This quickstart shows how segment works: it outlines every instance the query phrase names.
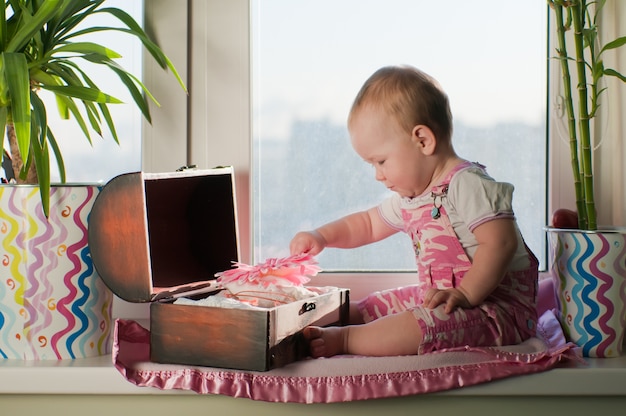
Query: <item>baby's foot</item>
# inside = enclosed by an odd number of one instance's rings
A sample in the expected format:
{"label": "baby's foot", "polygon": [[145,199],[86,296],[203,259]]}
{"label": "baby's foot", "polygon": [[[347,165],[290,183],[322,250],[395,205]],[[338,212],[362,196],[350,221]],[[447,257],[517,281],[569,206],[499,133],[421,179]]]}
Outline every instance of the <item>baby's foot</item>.
{"label": "baby's foot", "polygon": [[346,352],[346,333],[347,329],[344,327],[328,327],[324,328],[312,326],[304,328],[303,333],[304,337],[309,343],[310,355],[315,358],[324,357],[329,357]]}

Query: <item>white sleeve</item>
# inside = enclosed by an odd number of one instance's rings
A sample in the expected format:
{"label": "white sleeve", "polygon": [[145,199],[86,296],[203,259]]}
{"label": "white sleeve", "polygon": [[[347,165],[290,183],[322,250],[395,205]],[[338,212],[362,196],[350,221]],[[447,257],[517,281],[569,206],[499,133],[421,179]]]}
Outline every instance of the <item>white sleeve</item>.
{"label": "white sleeve", "polygon": [[471,231],[484,222],[497,218],[514,218],[512,206],[513,185],[505,182],[497,182],[487,175],[481,169],[469,169],[456,175],[450,183],[449,194],[449,199],[455,210],[460,220],[466,224],[467,228]]}
{"label": "white sleeve", "polygon": [[378,212],[382,219],[386,223],[393,228],[403,232],[404,226],[400,206],[401,198],[398,194],[394,194],[388,198],[383,201],[378,207]]}

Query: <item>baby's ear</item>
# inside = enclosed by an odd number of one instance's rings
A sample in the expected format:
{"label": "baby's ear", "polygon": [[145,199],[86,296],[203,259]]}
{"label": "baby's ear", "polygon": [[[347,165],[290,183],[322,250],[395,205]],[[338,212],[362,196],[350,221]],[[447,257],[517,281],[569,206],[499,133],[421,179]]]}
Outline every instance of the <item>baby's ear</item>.
{"label": "baby's ear", "polygon": [[431,155],[435,152],[437,141],[435,136],[432,130],[428,127],[424,125],[416,125],[412,131],[412,140],[415,144],[419,146],[422,151],[425,155]]}

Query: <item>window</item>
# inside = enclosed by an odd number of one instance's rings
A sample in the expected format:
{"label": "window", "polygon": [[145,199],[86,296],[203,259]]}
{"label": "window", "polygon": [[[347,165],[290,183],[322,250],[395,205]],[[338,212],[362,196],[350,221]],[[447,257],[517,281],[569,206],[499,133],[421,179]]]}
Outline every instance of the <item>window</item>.
{"label": "window", "polygon": [[[546,90],[547,30],[523,30],[511,25],[511,15],[518,21],[536,22],[535,28],[546,28],[546,3],[540,0],[525,3],[488,0],[477,2],[439,2],[416,0],[317,0],[254,0],[252,4],[252,65],[253,115],[254,259],[288,255],[288,243],[295,232],[312,228],[353,211],[373,206],[386,196],[386,190],[374,180],[373,171],[351,150],[345,121],[353,98],[366,78],[378,68],[390,64],[411,64],[424,70],[439,80],[450,97],[455,123],[454,144],[459,156],[484,164],[493,178],[515,184],[514,205],[519,224],[528,244],[543,262],[546,216]],[[408,270],[416,267],[407,235],[398,234],[388,240],[354,250],[327,250],[318,257],[324,270]]]}
{"label": "window", "polygon": [[[461,156],[484,163],[493,177],[516,185],[514,207],[527,242],[540,259],[544,253],[546,198],[545,106],[546,100],[546,30],[520,31],[508,23],[512,14],[546,28],[546,4],[541,0],[525,3],[523,7],[487,0],[478,3],[454,2],[455,12],[449,13],[450,3],[412,0],[346,0],[338,1],[273,0],[251,0],[253,128],[253,156],[251,184],[253,192],[252,243],[255,256],[243,260],[256,261],[287,254],[287,244],[297,230],[308,229],[352,211],[378,203],[387,193],[373,178],[372,170],[355,155],[349,144],[345,120],[351,101],[365,79],[380,66],[399,63],[413,64],[437,77],[449,94],[455,119],[455,147]],[[121,145],[94,135],[94,150],[71,122],[54,129],[63,133],[63,145],[69,181],[105,181],[119,173],[137,170],[166,171],[190,162],[204,167],[232,163],[233,155],[221,153],[242,153],[229,148],[230,138],[218,143],[218,136],[192,126],[192,139],[209,140],[205,156],[197,154],[185,161],[171,155],[173,138],[181,129],[162,134],[163,128],[151,129],[158,141],[147,141],[168,150],[156,149],[163,159],[146,166],[141,164],[141,116],[132,104],[115,107]],[[400,233],[385,242],[355,250],[326,250],[319,258],[325,270],[409,270],[415,267],[407,237]],[[141,46],[123,37],[109,44],[124,56],[123,66],[141,74]],[[193,123],[216,124],[216,118],[211,118],[218,108],[198,106],[194,100]],[[109,0],[111,6],[123,8],[141,22],[143,1]],[[225,12],[221,2],[195,3],[194,19],[200,19],[206,6],[209,16]],[[198,90],[200,77],[217,75],[214,85],[223,85],[225,73],[212,74],[203,64],[203,75],[197,76],[191,92]],[[228,15],[247,10],[247,0],[239,0],[227,8]],[[171,125],[170,109],[160,108],[155,121]],[[213,62],[217,51],[208,48],[209,56],[196,62]],[[176,32],[176,45],[185,44],[185,34]],[[169,4],[163,1],[153,1],[148,11]],[[181,95],[175,82],[169,83],[176,100]],[[218,26],[220,38],[217,47],[224,43],[225,27]],[[164,108],[171,103],[158,91],[157,96]],[[108,92],[128,102],[128,98],[107,87]],[[160,36],[161,43],[175,37],[169,32]],[[170,48],[165,50],[173,60],[178,50]],[[221,107],[226,99],[214,94]],[[179,72],[184,72],[183,64],[176,60]],[[239,119],[230,121],[230,126],[239,125]],[[195,27],[207,26],[201,20]],[[219,50],[218,57],[229,57]]]}

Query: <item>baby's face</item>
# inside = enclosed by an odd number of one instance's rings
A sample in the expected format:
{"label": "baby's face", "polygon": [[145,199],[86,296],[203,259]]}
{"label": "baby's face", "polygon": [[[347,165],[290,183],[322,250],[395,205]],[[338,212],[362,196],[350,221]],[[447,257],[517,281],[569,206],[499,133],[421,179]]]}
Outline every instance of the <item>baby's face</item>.
{"label": "baby's face", "polygon": [[421,145],[411,132],[403,130],[397,121],[380,109],[373,106],[366,106],[359,109],[353,115],[348,126],[352,145],[357,154],[375,168],[375,178],[389,189],[405,197],[414,197],[422,194],[427,188],[432,178],[432,171],[429,167],[430,163],[424,163],[427,156],[423,153]]}

